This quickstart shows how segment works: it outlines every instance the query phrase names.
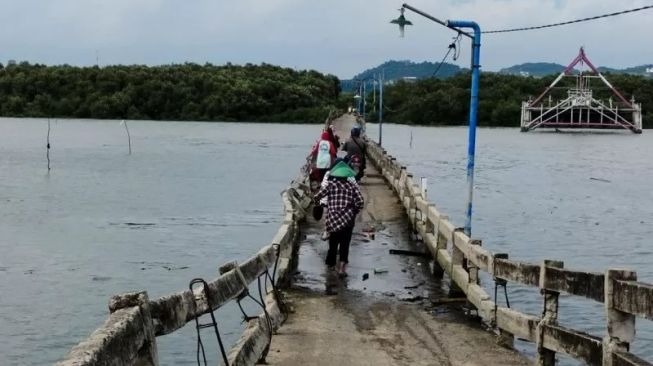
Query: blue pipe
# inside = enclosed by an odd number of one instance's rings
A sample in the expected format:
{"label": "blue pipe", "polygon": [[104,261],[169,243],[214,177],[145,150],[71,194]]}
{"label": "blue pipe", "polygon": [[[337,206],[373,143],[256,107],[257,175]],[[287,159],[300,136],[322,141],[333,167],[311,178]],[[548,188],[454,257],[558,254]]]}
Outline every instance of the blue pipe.
{"label": "blue pipe", "polygon": [[450,20],[446,22],[447,27],[462,28],[472,28],[474,32],[472,47],[472,82],[469,120],[468,143],[468,159],[467,170],[468,198],[466,210],[466,222],[464,228],[464,232],[471,237],[473,197],[474,172],[475,158],[475,148],[478,106],[479,97],[480,61],[481,31],[479,26],[476,22],[470,21]]}

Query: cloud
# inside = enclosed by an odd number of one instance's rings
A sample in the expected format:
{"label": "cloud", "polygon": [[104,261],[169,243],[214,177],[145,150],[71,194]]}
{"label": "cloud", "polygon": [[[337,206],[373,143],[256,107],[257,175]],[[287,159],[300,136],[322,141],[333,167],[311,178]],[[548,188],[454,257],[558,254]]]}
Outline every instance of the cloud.
{"label": "cloud", "polygon": [[[405,13],[415,25],[406,29],[406,38],[400,40],[397,29],[388,22],[397,15],[401,1],[371,0],[242,0],[229,2],[222,0],[111,0],[23,0],[19,2],[3,0],[1,19],[5,31],[0,36],[0,60],[14,59],[51,64],[64,63],[83,65],[94,64],[97,49],[101,64],[126,63],[164,64],[173,62],[224,63],[265,62],[300,68],[312,68],[346,77],[389,59],[440,60],[455,33],[415,14]],[[484,69],[494,70],[517,63],[531,61],[569,62],[581,45],[585,45],[589,55],[598,65],[625,66],[653,62],[650,50],[642,45],[649,44],[653,26],[647,21],[653,13],[649,11],[547,30],[483,36],[482,61]],[[475,20],[485,29],[545,24],[647,5],[643,0],[623,0],[618,2],[603,0],[488,0],[448,1],[414,0],[410,4],[443,19],[458,18]],[[458,64],[467,67],[469,47],[467,43]]]}

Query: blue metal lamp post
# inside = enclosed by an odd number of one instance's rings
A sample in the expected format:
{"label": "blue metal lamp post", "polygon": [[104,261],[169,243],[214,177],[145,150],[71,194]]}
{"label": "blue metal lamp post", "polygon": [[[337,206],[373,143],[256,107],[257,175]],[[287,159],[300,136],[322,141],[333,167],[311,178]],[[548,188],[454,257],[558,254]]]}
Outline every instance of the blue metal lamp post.
{"label": "blue metal lamp post", "polygon": [[447,25],[457,28],[472,28],[474,32],[474,36],[472,40],[472,78],[470,107],[468,137],[468,156],[467,171],[468,197],[466,211],[466,220],[464,230],[467,235],[471,237],[472,215],[474,174],[475,160],[475,151],[476,133],[479,96],[480,62],[481,30],[477,23],[470,21],[457,21],[447,21]]}
{"label": "blue metal lamp post", "polygon": [[[450,20],[444,22],[407,4],[403,4],[402,9],[408,9],[472,39],[472,72],[470,110],[469,118],[467,175],[468,193],[466,211],[466,220],[464,230],[467,235],[471,237],[473,198],[474,170],[475,164],[475,148],[479,92],[481,31],[479,25],[472,21]],[[470,28],[474,31],[472,35],[460,29],[463,28]]]}

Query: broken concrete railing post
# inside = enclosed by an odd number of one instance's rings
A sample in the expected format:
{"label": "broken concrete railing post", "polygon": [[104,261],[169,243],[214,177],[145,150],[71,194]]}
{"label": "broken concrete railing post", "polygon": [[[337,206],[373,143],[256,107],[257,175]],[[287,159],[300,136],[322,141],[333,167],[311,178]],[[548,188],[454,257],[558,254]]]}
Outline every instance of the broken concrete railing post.
{"label": "broken concrete railing post", "polygon": [[231,261],[221,265],[218,269],[218,271],[220,275],[223,275],[233,269],[237,267],[238,267],[238,263],[235,261]]}
{"label": "broken concrete railing post", "polygon": [[[469,283],[472,284],[476,284],[476,285],[480,284],[479,269],[479,268],[470,261],[468,261],[468,265],[467,267],[469,274]],[[476,239],[471,239],[469,243],[473,246],[482,246],[482,240]]]}
{"label": "broken concrete railing post", "polygon": [[620,311],[615,306],[614,289],[615,281],[636,281],[637,277],[636,272],[624,269],[610,269],[606,271],[604,290],[605,291],[604,302],[606,311],[607,327],[607,334],[603,341],[603,366],[610,366],[614,365],[614,352],[627,351],[630,343],[634,340],[635,334],[635,315]]}
{"label": "broken concrete railing post", "polygon": [[145,339],[142,347],[138,352],[138,357],[134,365],[145,366],[158,366],[158,355],[155,330],[150,310],[147,292],[143,291],[114,295],[109,301],[109,311],[112,314],[119,310],[132,307],[139,307],[143,322],[143,332]]}
{"label": "broken concrete railing post", "polygon": [[544,260],[540,268],[539,287],[544,299],[544,308],[542,318],[537,327],[537,343],[536,366],[551,366],[555,365],[555,352],[544,348],[544,326],[557,323],[558,315],[558,306],[559,292],[547,290],[547,268],[563,268],[565,264],[561,261],[549,260]]}

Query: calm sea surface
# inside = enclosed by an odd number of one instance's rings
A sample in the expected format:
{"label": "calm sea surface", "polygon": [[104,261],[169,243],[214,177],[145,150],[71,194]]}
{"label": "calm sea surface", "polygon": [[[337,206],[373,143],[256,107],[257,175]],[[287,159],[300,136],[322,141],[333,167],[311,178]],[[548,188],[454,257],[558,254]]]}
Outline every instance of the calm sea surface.
{"label": "calm sea surface", "polygon": [[[108,298],[113,294],[136,290],[147,290],[151,299],[185,289],[193,277],[216,278],[218,266],[230,260],[244,260],[270,241],[280,225],[283,213],[280,193],[297,174],[311,144],[319,135],[319,127],[306,125],[151,122],[129,122],[134,154],[128,155],[127,134],[118,121],[60,121],[51,123],[52,171],[47,172],[45,149],[47,120],[0,119],[0,365],[50,364],[62,358],[73,345],[88,335],[106,319]],[[195,324],[190,324],[181,331],[158,339],[162,365],[195,364]],[[234,341],[241,333],[240,316],[234,303],[216,312],[227,342]],[[215,338],[208,329],[204,334],[204,343],[210,345],[213,360],[217,359]],[[261,312],[250,304],[245,304],[254,315]]]}
{"label": "calm sea surface", "polygon": [[[279,226],[282,211],[279,193],[297,173],[312,142],[318,137],[319,127],[302,125],[169,122],[129,122],[134,154],[127,155],[127,134],[117,121],[52,121],[52,171],[47,173],[45,154],[47,120],[0,119],[0,365],[49,364],[63,357],[73,345],[85,337],[107,318],[107,300],[112,294],[144,289],[153,298],[186,288],[193,277],[215,278],[218,265],[233,259],[243,260],[270,241]],[[473,236],[483,239],[483,245],[493,251],[510,253],[511,258],[537,262],[543,259],[564,259],[565,267],[600,272],[609,267],[625,266],[636,270],[641,280],[653,282],[653,247],[649,239],[653,231],[653,161],[653,136],[646,131],[638,136],[627,133],[519,133],[517,129],[482,129],[478,131]],[[425,128],[384,125],[384,145],[417,175],[429,178],[429,198],[460,227],[464,221],[467,129],[463,128]],[[605,330],[602,304],[562,295],[560,315],[563,324],[601,336]],[[195,364],[195,330],[192,324],[178,332],[158,339],[162,365]],[[537,290],[509,285],[510,305],[534,314],[541,313],[541,298]],[[242,332],[235,303],[217,311],[221,329],[230,344]],[[653,323],[638,318],[635,353],[653,360]],[[215,341],[209,331],[204,332],[205,345]],[[368,135],[376,137],[376,126],[369,124]],[[212,360],[217,360],[216,347],[210,347]],[[252,304],[246,304],[247,311],[259,312]],[[486,278],[484,284],[491,290],[491,281]]]}
{"label": "calm sea surface", "polygon": [[[624,267],[636,270],[640,280],[653,283],[653,132],[647,131],[640,135],[620,131],[591,133],[535,131],[521,134],[518,128],[482,128],[477,131],[475,185],[472,236],[483,240],[483,246],[492,251],[509,253],[511,258],[538,263],[544,259],[563,260],[565,268],[601,272],[610,267]],[[444,128],[413,127],[385,124],[383,128],[383,146],[415,174],[415,178],[428,177],[428,198],[458,226],[464,226],[467,194],[466,171],[468,137],[466,127]],[[562,324],[600,336],[606,334],[603,304],[562,295],[559,316]],[[513,307],[537,315],[541,314],[543,303],[538,290],[509,285],[509,299]],[[653,361],[653,322],[638,318],[636,341],[630,350]],[[375,140],[378,135],[378,125],[368,124],[366,133]],[[485,278],[484,284],[492,295],[494,290],[491,279]]]}

